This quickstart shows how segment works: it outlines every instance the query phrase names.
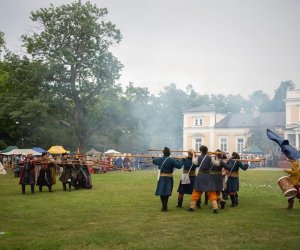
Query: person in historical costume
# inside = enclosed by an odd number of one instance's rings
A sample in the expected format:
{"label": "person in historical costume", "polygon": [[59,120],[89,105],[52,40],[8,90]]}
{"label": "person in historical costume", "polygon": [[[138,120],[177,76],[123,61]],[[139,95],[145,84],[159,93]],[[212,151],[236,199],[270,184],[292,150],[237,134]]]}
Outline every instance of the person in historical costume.
{"label": "person in historical costume", "polygon": [[5,168],[1,162],[0,163],[0,175],[4,175],[8,173],[7,172]]}
{"label": "person in historical costume", "polygon": [[223,155],[221,151],[222,150],[217,149],[216,152],[215,158],[218,162],[219,160],[219,164],[213,165],[210,172],[212,178],[215,185],[215,190],[218,197],[217,201],[221,208],[222,209],[224,209],[226,204],[226,202],[222,195],[220,194],[223,192],[224,188],[224,179],[222,174],[225,163],[224,161],[226,158],[225,152]]}
{"label": "person in historical costume", "polygon": [[92,187],[92,182],[91,175],[89,171],[88,167],[85,162],[84,160],[81,165],[80,170],[82,174],[83,179],[82,177],[81,187],[89,189],[93,188]]}
{"label": "person in historical costume", "polygon": [[130,170],[130,163],[131,165],[130,158],[127,156],[129,155],[126,155],[123,160],[123,169],[126,170]]}
{"label": "person in historical costume", "polygon": [[67,153],[63,153],[61,159],[61,163],[59,164],[57,164],[63,168],[61,169],[63,169],[59,179],[62,183],[63,187],[63,190],[66,191],[67,189],[67,184],[68,186],[68,190],[71,191],[72,181],[72,169],[74,168],[72,163],[69,158],[69,154]]}
{"label": "person in historical costume", "polygon": [[217,199],[218,197],[215,191],[216,189],[215,185],[214,183],[210,172],[213,166],[215,166],[219,165],[219,162],[215,160],[215,159],[208,155],[208,149],[205,145],[201,145],[199,149],[201,153],[201,155],[197,157],[196,157],[194,153],[193,159],[193,163],[198,166],[199,166],[199,171],[194,184],[191,200],[189,209],[186,210],[189,211],[193,212],[195,209],[196,204],[197,200],[201,198],[202,194],[202,193],[207,192],[208,197],[212,204],[213,210],[214,213],[218,213],[218,208]]}
{"label": "person in historical costume", "polygon": [[172,195],[173,185],[174,184],[173,175],[174,168],[180,169],[182,166],[182,162],[174,159],[170,157],[171,152],[169,148],[168,147],[164,147],[163,152],[163,157],[157,158],[156,158],[152,160],[153,164],[158,166],[159,173],[158,178],[157,186],[155,194],[156,196],[160,196],[161,201],[162,205],[162,211],[167,212],[168,210],[168,202],[169,196],[171,196]]}
{"label": "person in historical costume", "polygon": [[48,154],[47,152],[44,152],[43,151],[41,160],[39,164],[40,164],[40,167],[37,180],[37,184],[35,184],[39,186],[39,191],[42,192],[42,187],[47,185],[49,192],[53,192],[52,189],[52,184],[53,186],[56,182],[56,163],[52,160],[49,159]]}
{"label": "person in historical costume", "polygon": [[33,159],[33,155],[32,154],[28,154],[24,161],[18,164],[21,166],[20,171],[20,177],[19,184],[22,185],[22,194],[25,194],[25,189],[26,185],[30,185],[31,187],[31,191],[32,195],[34,193],[34,189],[36,177],[36,168],[35,163]]}
{"label": "person in historical costume", "polygon": [[[188,173],[189,175],[189,177],[190,183],[186,184],[182,184],[182,180],[181,179],[177,190],[178,194],[178,202],[177,206],[178,208],[182,208],[184,194],[192,194],[194,184],[196,176],[196,169],[197,165],[193,164],[192,161],[194,150],[190,149],[189,151],[188,149],[188,157],[182,160],[183,166],[183,173]],[[198,206],[200,207],[200,199],[198,202]]]}
{"label": "person in historical costume", "polygon": [[245,171],[247,170],[249,166],[248,164],[243,164],[240,160],[239,162],[240,157],[238,153],[234,152],[233,152],[230,159],[224,164],[224,168],[228,170],[227,189],[227,193],[229,194],[231,201],[232,202],[231,207],[236,207],[239,203],[238,199],[239,183],[239,169],[241,169]]}
{"label": "person in historical costume", "polygon": [[90,189],[92,188],[92,184],[91,175],[88,170],[88,167],[85,162],[85,159],[82,159],[77,156],[75,156],[75,158],[74,162],[75,162],[73,171],[72,172],[72,182],[76,190],[80,188],[85,188]]}
{"label": "person in historical costume", "polygon": [[299,164],[297,161],[293,161],[292,164],[292,168],[290,169],[286,169],[282,171],[284,171],[290,175],[291,180],[292,184],[295,188],[297,191],[297,195],[293,197],[288,199],[288,205],[287,209],[293,209],[294,199],[297,198],[298,198],[300,202],[300,173]]}
{"label": "person in historical costume", "polygon": [[14,168],[13,166],[15,177],[20,177],[20,169],[21,155],[15,155],[13,158]]}

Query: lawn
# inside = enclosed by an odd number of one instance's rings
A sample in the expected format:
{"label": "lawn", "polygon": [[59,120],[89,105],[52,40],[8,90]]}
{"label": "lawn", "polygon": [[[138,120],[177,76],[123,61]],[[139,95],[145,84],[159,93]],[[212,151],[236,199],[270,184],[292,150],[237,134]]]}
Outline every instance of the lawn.
{"label": "lawn", "polygon": [[[62,185],[58,182],[54,187],[54,193],[45,192],[30,194],[28,185],[26,194],[22,196],[18,180],[11,175],[0,176],[0,233],[0,249],[209,249],[300,249],[300,203],[296,201],[293,210],[286,210],[287,200],[282,194],[277,184],[277,179],[285,174],[281,171],[263,170],[249,170],[240,174],[240,203],[238,207],[234,208],[227,207],[218,214],[213,214],[210,205],[204,206],[193,213],[176,207],[177,202],[176,193],[180,175],[180,170],[175,173],[175,183],[172,197],[169,202],[169,213],[161,212],[160,198],[154,195],[156,184],[156,171],[114,172],[103,174],[93,175],[93,188],[89,190],[82,190],[67,192],[62,191]],[[185,196],[184,207],[188,207],[190,196]]]}

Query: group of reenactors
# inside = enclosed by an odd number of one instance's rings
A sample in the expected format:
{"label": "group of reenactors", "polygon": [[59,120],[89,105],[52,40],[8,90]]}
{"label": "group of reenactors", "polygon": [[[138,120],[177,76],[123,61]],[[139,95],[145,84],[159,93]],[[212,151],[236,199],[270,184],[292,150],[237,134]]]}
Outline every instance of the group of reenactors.
{"label": "group of reenactors", "polygon": [[70,155],[66,153],[62,154],[62,158],[60,162],[56,162],[52,159],[50,159],[48,153],[44,151],[40,159],[34,159],[32,154],[28,154],[26,158],[21,162],[19,163],[20,169],[20,178],[19,183],[22,187],[22,193],[25,194],[25,189],[26,185],[30,185],[31,189],[31,193],[35,193],[35,186],[37,185],[39,188],[39,192],[43,192],[43,187],[46,186],[49,192],[53,192],[52,187],[56,182],[56,174],[58,167],[62,169],[59,179],[62,183],[64,191],[67,191],[67,185],[70,192],[73,185],[76,190],[80,188],[85,188],[89,189],[92,188],[92,183],[91,176],[88,170],[88,168],[83,159],[77,157],[73,160],[70,159]]}
{"label": "group of reenactors", "polygon": [[[158,180],[155,195],[160,196],[162,207],[162,211],[168,211],[168,200],[172,193],[174,180],[173,179],[173,172],[175,168],[179,169],[183,167],[183,175],[188,173],[189,181],[185,182],[182,177],[177,190],[178,194],[178,202],[177,207],[181,208],[182,206],[184,194],[188,194],[191,195],[190,205],[187,211],[194,212],[196,207],[200,208],[202,194],[205,193],[212,204],[213,210],[214,213],[218,213],[219,208],[224,209],[227,200],[229,196],[231,200],[231,207],[236,207],[239,203],[238,197],[239,185],[239,169],[246,170],[249,168],[248,164],[239,160],[240,158],[239,154],[235,152],[232,153],[230,158],[228,160],[225,153],[218,150],[212,154],[208,152],[208,148],[203,144],[200,148],[200,155],[196,155],[194,150],[189,150],[186,158],[179,160],[170,157],[171,153],[169,148],[165,147],[163,151],[163,157],[153,159],[153,164],[157,165],[159,170]],[[195,169],[199,169],[197,175]]]}

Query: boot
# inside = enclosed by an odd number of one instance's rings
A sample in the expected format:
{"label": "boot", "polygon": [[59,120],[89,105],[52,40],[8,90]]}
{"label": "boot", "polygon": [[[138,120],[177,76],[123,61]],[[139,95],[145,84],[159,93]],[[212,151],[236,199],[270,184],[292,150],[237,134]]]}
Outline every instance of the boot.
{"label": "boot", "polygon": [[205,194],[205,203],[203,204],[208,205],[208,195],[206,191]]}
{"label": "boot", "polygon": [[183,200],[183,199],[178,197],[178,203],[176,207],[178,208],[182,208]]}
{"label": "boot", "polygon": [[42,192],[42,186],[39,186],[39,192]]}
{"label": "boot", "polygon": [[198,199],[196,203],[196,207],[200,209],[201,207],[201,199]]}
{"label": "boot", "polygon": [[222,196],[224,200],[228,200],[228,195],[226,191],[227,190],[223,190],[222,192]]}
{"label": "boot", "polygon": [[49,192],[53,192],[52,189],[52,185],[49,185],[48,188]]}
{"label": "boot", "polygon": [[288,205],[287,209],[293,209],[293,207],[294,199],[288,199]]}
{"label": "boot", "polygon": [[63,190],[66,191],[66,183],[63,183]]}
{"label": "boot", "polygon": [[34,194],[34,184],[31,184],[31,193]]}
{"label": "boot", "polygon": [[222,210],[225,208],[226,202],[227,201],[221,200],[220,205]]}
{"label": "boot", "polygon": [[231,207],[236,207],[236,198],[235,193],[234,195],[230,195],[230,198],[232,203]]}
{"label": "boot", "polygon": [[25,194],[25,186],[26,185],[22,184],[22,194]]}
{"label": "boot", "polygon": [[238,197],[239,197],[237,192],[236,194],[236,205],[240,204],[239,203]]}
{"label": "boot", "polygon": [[168,197],[167,196],[163,196],[161,197],[162,203],[162,210],[163,212],[167,212],[168,210],[168,206],[167,205],[168,201]]}

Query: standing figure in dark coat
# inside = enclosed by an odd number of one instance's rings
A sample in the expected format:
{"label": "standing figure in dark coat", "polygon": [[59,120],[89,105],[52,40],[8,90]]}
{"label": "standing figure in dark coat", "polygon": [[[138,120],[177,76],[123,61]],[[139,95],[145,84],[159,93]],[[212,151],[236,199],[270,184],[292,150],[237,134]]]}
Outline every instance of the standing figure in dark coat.
{"label": "standing figure in dark coat", "polygon": [[59,179],[62,182],[63,186],[63,190],[66,191],[67,189],[66,187],[68,183],[69,192],[70,190],[71,192],[72,176],[72,172],[73,166],[71,161],[70,161],[68,153],[63,153],[62,156],[61,160],[61,164],[57,164],[62,166],[63,170]]}
{"label": "standing figure in dark coat", "polygon": [[163,151],[163,157],[153,159],[153,163],[154,165],[158,165],[159,173],[156,191],[154,195],[160,196],[161,201],[162,205],[162,211],[167,212],[168,210],[168,200],[172,193],[174,180],[173,179],[173,172],[174,168],[176,168],[180,169],[182,165],[182,162],[170,158],[171,153],[169,148],[165,147]]}
{"label": "standing figure in dark coat", "polygon": [[194,151],[192,149],[188,151],[188,157],[182,160],[183,166],[183,173],[189,173],[190,184],[182,184],[182,183],[181,179],[177,190],[178,194],[178,202],[177,206],[178,208],[182,208],[182,206],[184,194],[192,194],[194,184],[196,177],[196,169],[197,165],[195,165],[192,163],[192,159]]}
{"label": "standing figure in dark coat", "polygon": [[91,189],[92,187],[92,182],[91,175],[89,172],[88,167],[86,164],[86,163],[85,159],[81,159],[77,156],[76,155],[74,162],[75,162],[74,167],[75,167],[72,171],[72,182],[75,187],[75,189],[84,188]]}
{"label": "standing figure in dark coat", "polygon": [[35,180],[36,176],[35,165],[32,154],[28,154],[26,160],[20,163],[21,169],[20,179],[19,184],[23,185],[22,186],[22,194],[25,194],[25,187],[26,185],[30,185],[31,187],[31,191],[32,195],[34,192]]}
{"label": "standing figure in dark coat", "polygon": [[40,168],[37,180],[37,184],[39,187],[39,191],[42,192],[42,187],[47,185],[49,192],[53,192],[52,189],[52,185],[56,183],[56,179],[55,181],[56,176],[55,172],[56,170],[56,166],[55,162],[50,160],[47,152],[43,152],[42,155],[40,166]]}
{"label": "standing figure in dark coat", "polygon": [[221,197],[221,192],[223,192],[224,188],[224,179],[222,173],[223,167],[224,169],[225,163],[224,161],[226,158],[225,152],[223,155],[220,149],[216,150],[216,155],[215,157],[216,161],[220,161],[218,165],[212,165],[210,173],[212,178],[215,185],[215,190],[218,197],[218,199],[217,200],[221,207],[221,209],[224,209],[226,204],[226,200]]}
{"label": "standing figure in dark coat", "polygon": [[216,192],[216,188],[210,172],[211,172],[212,167],[220,164],[215,159],[208,155],[208,149],[206,146],[202,145],[200,148],[201,155],[197,157],[193,156],[193,162],[194,164],[199,166],[199,171],[195,181],[191,199],[190,208],[187,210],[193,212],[195,208],[197,200],[201,198],[202,194],[202,193],[207,192],[208,197],[212,204],[214,213],[218,213],[217,196]]}
{"label": "standing figure in dark coat", "polygon": [[236,207],[238,204],[238,197],[237,193],[239,190],[239,171],[240,167],[244,171],[248,169],[249,165],[247,164],[243,164],[240,160],[239,162],[240,157],[238,153],[234,152],[233,151],[232,156],[232,157],[224,166],[228,171],[229,169],[227,184],[227,192],[230,196],[231,201],[232,203],[231,207]]}

